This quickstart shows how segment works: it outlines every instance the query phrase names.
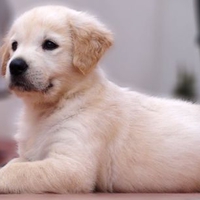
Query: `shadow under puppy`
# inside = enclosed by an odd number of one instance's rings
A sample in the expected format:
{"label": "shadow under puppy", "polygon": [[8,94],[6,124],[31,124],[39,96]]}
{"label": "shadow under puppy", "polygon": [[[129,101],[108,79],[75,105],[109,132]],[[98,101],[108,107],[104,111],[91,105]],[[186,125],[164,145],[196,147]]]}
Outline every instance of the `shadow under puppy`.
{"label": "shadow under puppy", "polygon": [[97,63],[105,52],[113,43],[112,33],[93,17],[85,13],[75,11],[65,7],[55,6],[47,6],[36,8],[27,12],[17,19],[6,37],[2,49],[2,73],[5,77],[11,91],[23,100],[24,106],[19,121],[19,127],[16,135],[19,157],[13,160],[0,170],[0,193],[42,193],[46,192],[67,193],[91,192],[96,189],[103,192],[194,192],[200,190],[200,106],[175,100],[168,100],[151,97],[121,88],[106,79],[101,70],[97,67]]}

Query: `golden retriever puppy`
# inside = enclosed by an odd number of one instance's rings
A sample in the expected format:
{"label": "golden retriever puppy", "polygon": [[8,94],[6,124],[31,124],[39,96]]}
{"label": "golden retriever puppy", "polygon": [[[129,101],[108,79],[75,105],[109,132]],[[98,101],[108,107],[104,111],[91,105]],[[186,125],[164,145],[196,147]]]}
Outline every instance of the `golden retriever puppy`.
{"label": "golden retriever puppy", "polygon": [[147,96],[121,88],[106,79],[104,75],[97,66],[100,59],[113,42],[112,33],[93,17],[85,13],[79,12],[60,6],[46,6],[33,9],[20,17],[13,25],[5,40],[2,50],[2,73],[7,81],[11,91],[23,100],[24,106],[19,122],[19,127],[16,137],[18,144],[19,158],[13,160],[0,170],[0,193],[43,193],[47,192],[60,193],[86,193],[94,191],[111,192],[194,192],[200,190],[200,106],[181,101],[161,99]]}

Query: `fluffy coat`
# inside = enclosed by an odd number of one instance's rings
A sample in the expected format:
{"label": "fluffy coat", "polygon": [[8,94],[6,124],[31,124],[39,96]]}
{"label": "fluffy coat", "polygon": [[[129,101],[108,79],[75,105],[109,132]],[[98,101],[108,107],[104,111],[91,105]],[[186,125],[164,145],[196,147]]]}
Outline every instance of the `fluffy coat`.
{"label": "fluffy coat", "polygon": [[[26,91],[26,86],[20,87],[11,87],[12,91],[24,101],[24,107],[19,120],[19,129],[16,135],[18,146],[19,157],[13,160],[0,170],[0,193],[42,193],[46,192],[63,193],[87,193],[95,190],[105,192],[194,192],[200,190],[200,106],[181,101],[162,99],[148,96],[122,88],[109,81],[98,67],[98,62],[105,52],[113,43],[112,33],[103,25],[90,15],[63,7],[47,6],[34,9],[26,13],[15,22],[5,40],[2,50],[2,73],[10,85],[12,81],[9,69],[9,65],[12,60],[19,57],[23,57],[29,65],[25,80],[34,87]],[[43,51],[40,46],[44,38],[50,38],[59,44],[59,48],[51,52]],[[18,48],[14,53],[11,48],[12,41],[18,41]],[[50,82],[54,87],[48,88]]]}

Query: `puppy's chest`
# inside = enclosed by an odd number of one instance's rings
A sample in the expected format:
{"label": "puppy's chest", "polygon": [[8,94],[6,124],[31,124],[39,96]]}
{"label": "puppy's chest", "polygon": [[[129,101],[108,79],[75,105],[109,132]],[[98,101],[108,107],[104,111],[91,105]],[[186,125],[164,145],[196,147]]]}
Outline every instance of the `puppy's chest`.
{"label": "puppy's chest", "polygon": [[38,121],[37,123],[27,124],[21,126],[20,125],[18,134],[16,135],[16,139],[18,143],[18,152],[20,156],[30,161],[42,160],[43,159],[47,156],[49,149],[49,148],[53,141],[52,134],[52,129],[53,131],[57,127],[56,122],[52,123],[47,121]]}
{"label": "puppy's chest", "polygon": [[19,124],[19,130],[17,136],[16,134],[16,139],[18,143],[18,152],[20,156],[30,161],[41,160],[47,157],[50,151],[53,144],[58,143],[62,140],[63,142],[63,136],[66,140],[66,138],[71,137],[65,134],[71,127],[72,122],[74,122],[74,117],[77,109],[63,109],[65,108],[56,110],[52,113],[41,117],[37,115],[31,116],[32,113],[28,112],[24,112],[20,119],[21,124]]}
{"label": "puppy's chest", "polygon": [[17,134],[16,139],[18,143],[18,152],[20,156],[30,161],[39,160],[44,158],[46,154],[45,150],[46,148],[47,138],[46,140],[42,130],[37,127],[34,127],[32,130],[30,126],[29,128],[26,128],[26,130],[20,129],[19,133]]}

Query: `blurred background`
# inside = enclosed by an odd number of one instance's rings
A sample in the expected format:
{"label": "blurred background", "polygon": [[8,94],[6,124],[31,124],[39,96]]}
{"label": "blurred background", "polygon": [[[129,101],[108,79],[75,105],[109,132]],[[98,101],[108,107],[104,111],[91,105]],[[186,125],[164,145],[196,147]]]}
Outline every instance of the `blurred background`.
{"label": "blurred background", "polygon": [[[184,99],[195,102],[200,101],[200,56],[199,47],[200,41],[199,37],[200,27],[200,16],[199,11],[200,5],[199,0],[116,0],[57,0],[53,1],[47,0],[42,1],[38,0],[0,0],[0,44],[2,41],[3,37],[15,18],[28,9],[38,5],[55,4],[66,5],[77,10],[86,11],[96,16],[110,28],[114,32],[115,38],[115,45],[107,54],[102,61],[101,65],[107,73],[109,78],[121,86],[129,87],[135,90],[156,96],[173,97]],[[0,77],[0,165],[4,164],[15,155],[15,144],[12,139],[13,135],[16,131],[17,116],[22,105],[20,101],[11,95],[7,90],[6,85],[2,77]]]}

